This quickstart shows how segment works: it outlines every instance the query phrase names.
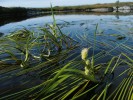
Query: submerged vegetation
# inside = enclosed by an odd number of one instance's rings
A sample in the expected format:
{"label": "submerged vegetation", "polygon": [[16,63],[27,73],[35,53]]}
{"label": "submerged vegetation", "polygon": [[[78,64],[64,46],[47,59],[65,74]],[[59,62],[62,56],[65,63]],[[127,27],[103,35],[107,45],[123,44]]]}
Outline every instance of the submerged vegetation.
{"label": "submerged vegetation", "polygon": [[[38,99],[47,100],[68,100],[70,99],[75,100],[79,99],[90,100],[94,100],[98,99],[109,100],[115,99],[124,100],[131,100],[132,96],[133,64],[133,48],[129,46],[124,44],[125,42],[119,44],[115,44],[114,47],[107,43],[101,43],[97,38],[98,34],[98,25],[96,25],[96,29],[94,32],[94,36],[89,41],[87,33],[81,35],[77,34],[78,41],[63,33],[60,28],[57,24],[53,14],[53,20],[54,18],[53,24],[49,25],[47,23],[45,27],[39,27],[37,31],[30,31],[26,29],[20,30],[15,32],[11,34],[0,38],[0,83],[1,81],[0,90],[0,100],[12,100],[17,99],[15,100],[27,99],[40,100]],[[108,51],[102,50],[96,54],[95,50],[100,49],[101,44],[107,45]],[[116,47],[120,47],[127,52],[119,52],[119,54],[115,55],[111,52],[117,52]],[[108,56],[108,60],[104,62],[99,61],[106,59]],[[85,42],[89,46],[82,47]],[[117,38],[121,40],[122,37],[118,36]]]}

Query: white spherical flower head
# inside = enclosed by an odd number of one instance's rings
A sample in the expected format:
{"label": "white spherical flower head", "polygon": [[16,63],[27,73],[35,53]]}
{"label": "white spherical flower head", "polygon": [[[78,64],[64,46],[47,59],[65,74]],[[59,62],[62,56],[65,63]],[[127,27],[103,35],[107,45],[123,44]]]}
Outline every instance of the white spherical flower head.
{"label": "white spherical flower head", "polygon": [[82,49],[81,53],[81,57],[84,61],[87,57],[88,55],[88,48],[83,48],[85,49]]}

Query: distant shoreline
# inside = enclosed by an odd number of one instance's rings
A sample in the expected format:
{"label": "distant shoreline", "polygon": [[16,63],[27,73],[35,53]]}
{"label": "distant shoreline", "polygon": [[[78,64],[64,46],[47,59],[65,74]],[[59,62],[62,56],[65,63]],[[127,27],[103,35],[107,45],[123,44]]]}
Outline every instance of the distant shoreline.
{"label": "distant shoreline", "polygon": [[[90,12],[112,12],[116,10],[116,5],[117,7],[116,3],[110,3],[106,4],[98,4],[90,5],[74,6],[63,6],[65,7],[57,6],[53,7],[53,11],[58,12],[79,12],[83,11]],[[39,13],[49,13],[51,12],[51,8],[29,8],[13,7],[9,8],[5,7],[0,7],[0,13],[1,15],[5,14],[12,15],[23,14],[23,15],[27,14],[25,15],[29,14],[30,16],[30,14],[33,15]],[[122,10],[133,10],[133,2],[120,2],[118,6],[119,6],[120,10],[119,8],[120,12]]]}

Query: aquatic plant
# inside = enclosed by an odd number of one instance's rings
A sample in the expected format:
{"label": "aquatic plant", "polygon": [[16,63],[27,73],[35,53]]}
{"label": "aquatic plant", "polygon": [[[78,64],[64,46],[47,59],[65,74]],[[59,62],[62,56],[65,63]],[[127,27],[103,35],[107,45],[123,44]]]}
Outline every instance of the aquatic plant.
{"label": "aquatic plant", "polygon": [[[132,96],[133,62],[132,55],[132,47],[124,44],[127,40],[119,44],[115,44],[116,46],[114,47],[107,43],[102,43],[96,39],[98,27],[96,24],[96,29],[93,36],[90,40],[86,39],[87,35],[86,33],[76,37],[80,37],[81,41],[86,41],[84,42],[77,42],[70,37],[62,33],[61,29],[56,25],[56,21],[53,14],[54,23],[52,25],[48,25],[47,24],[48,28],[39,28],[38,32],[30,31],[26,29],[21,30],[4,37],[0,38],[0,60],[1,58],[0,65],[1,63],[0,70],[0,76],[1,88],[0,99],[2,100],[9,99],[7,100],[18,99],[32,99],[39,100],[37,99],[47,100],[51,100],[49,99],[55,100],[59,99],[64,100],[73,99],[71,100],[80,99],[89,99],[93,100],[98,99],[108,100],[117,98],[122,100],[127,99],[131,100]],[[95,50],[98,49],[100,44],[105,44],[109,48],[108,52],[103,50],[95,54]],[[117,55],[113,55],[112,52],[118,52],[115,48],[120,47],[126,51],[126,53],[120,53]],[[82,43],[87,43],[91,46],[85,48],[78,52],[79,49],[82,48]],[[97,61],[102,59],[106,59],[108,57],[110,58],[103,63]],[[115,91],[113,87],[112,89],[113,84],[117,85]],[[119,71],[122,67],[125,70]],[[7,86],[6,89],[3,87]],[[118,82],[118,84],[115,83]]]}

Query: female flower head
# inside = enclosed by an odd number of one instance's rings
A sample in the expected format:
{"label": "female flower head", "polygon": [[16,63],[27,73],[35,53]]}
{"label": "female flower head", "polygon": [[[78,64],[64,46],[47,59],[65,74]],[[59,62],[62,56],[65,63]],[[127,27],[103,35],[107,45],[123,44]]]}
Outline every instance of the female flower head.
{"label": "female flower head", "polygon": [[83,60],[87,60],[86,59],[88,55],[88,48],[84,48],[85,49],[82,49],[81,53],[81,57]]}
{"label": "female flower head", "polygon": [[88,68],[85,66],[85,75],[89,75],[89,71],[90,72]]}
{"label": "female flower head", "polygon": [[85,62],[87,66],[90,65],[90,60],[87,59]]}

